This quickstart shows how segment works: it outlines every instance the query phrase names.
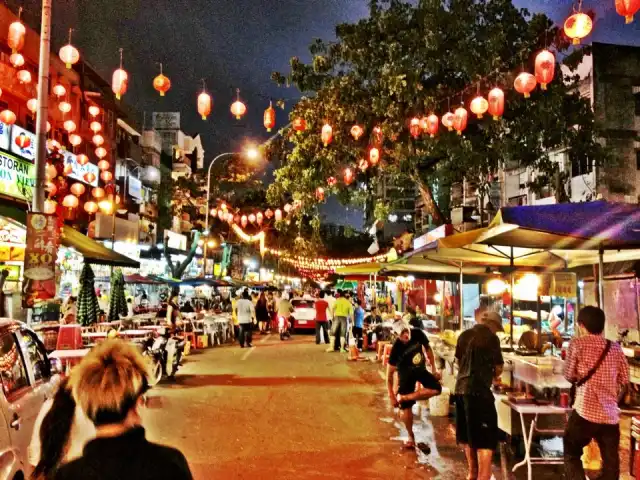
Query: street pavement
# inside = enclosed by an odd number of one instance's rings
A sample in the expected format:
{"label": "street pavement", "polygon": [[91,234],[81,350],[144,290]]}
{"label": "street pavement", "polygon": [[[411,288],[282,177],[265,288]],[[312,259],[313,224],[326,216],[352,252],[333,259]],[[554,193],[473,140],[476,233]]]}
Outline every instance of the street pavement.
{"label": "street pavement", "polygon": [[[242,349],[237,346],[225,346],[196,351],[187,357],[174,383],[162,383],[151,391],[144,418],[150,440],[179,448],[186,456],[196,479],[360,479],[433,479],[460,480],[467,477],[463,452],[455,443],[455,425],[449,418],[430,418],[424,408],[416,429],[418,441],[425,441],[433,448],[430,456],[402,451],[401,444],[406,434],[386,398],[381,365],[368,361],[347,362],[345,355],[325,352],[325,345],[316,346],[312,336],[296,335],[292,340],[281,342],[276,335],[254,336],[254,347]],[[534,473],[535,480],[562,477],[560,467],[537,468]],[[495,478],[501,478],[497,464]]]}

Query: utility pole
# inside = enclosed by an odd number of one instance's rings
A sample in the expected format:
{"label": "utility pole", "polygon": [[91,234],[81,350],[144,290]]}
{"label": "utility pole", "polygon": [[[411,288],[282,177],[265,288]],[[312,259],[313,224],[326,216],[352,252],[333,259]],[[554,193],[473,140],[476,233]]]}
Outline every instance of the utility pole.
{"label": "utility pole", "polygon": [[33,192],[32,209],[35,213],[44,211],[45,189],[46,141],[48,109],[50,54],[51,18],[52,0],[42,0],[42,10],[40,42],[38,84],[37,99],[37,120],[36,129],[37,147],[35,163],[35,187]]}

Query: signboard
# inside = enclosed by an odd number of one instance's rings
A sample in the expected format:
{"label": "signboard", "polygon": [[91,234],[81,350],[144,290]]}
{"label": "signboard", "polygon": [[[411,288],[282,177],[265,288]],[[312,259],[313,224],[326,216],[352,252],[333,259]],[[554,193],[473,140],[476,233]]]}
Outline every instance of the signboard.
{"label": "signboard", "polygon": [[24,257],[25,251],[24,247],[18,246],[10,246],[4,245],[0,247],[0,262],[13,261],[24,261]]}
{"label": "signboard", "polygon": [[435,241],[441,238],[443,238],[453,233],[453,226],[450,224],[444,224],[418,237],[413,240],[413,249],[415,250]]}
{"label": "signboard", "polygon": [[56,297],[55,265],[57,258],[61,230],[56,215],[52,215],[37,213],[27,213],[26,252],[24,266],[23,308],[33,308],[35,304],[43,300],[48,300]]}
{"label": "signboard", "polygon": [[142,184],[140,180],[134,177],[130,176],[128,178],[128,191],[130,196],[139,200],[142,200]]}
{"label": "signboard", "polygon": [[10,151],[34,163],[37,149],[36,135],[16,125],[13,125],[11,129],[11,138]]}
{"label": "signboard", "polygon": [[165,236],[167,239],[167,247],[172,248],[179,250],[187,250],[187,238],[185,235],[179,234],[169,230],[165,230]]}
{"label": "signboard", "polygon": [[24,200],[29,200],[32,195],[32,190],[35,185],[35,172],[33,163],[26,161],[0,151],[0,194],[9,196]]}
{"label": "signboard", "polygon": [[570,298],[576,298],[577,296],[576,276],[572,273],[554,273],[552,283],[551,281],[550,295],[554,296]]}
{"label": "signboard", "polygon": [[152,117],[152,125],[154,129],[159,130],[176,130],[180,129],[180,112],[153,112]]}
{"label": "signboard", "polygon": [[16,282],[20,280],[21,269],[21,265],[0,265],[0,272],[4,271],[8,271],[8,275],[5,281],[11,281]]}
{"label": "signboard", "polygon": [[[98,186],[98,181],[100,173],[98,166],[90,162],[84,165],[80,165],[77,161],[77,158],[75,154],[66,151],[63,152],[64,158],[64,165],[72,165],[72,172],[68,174],[68,177],[78,180],[86,184],[96,187]],[[95,176],[94,181],[89,184],[84,177],[86,173],[93,173]]]}
{"label": "signboard", "polygon": [[2,122],[0,122],[0,149],[9,150],[10,140],[10,126]]}

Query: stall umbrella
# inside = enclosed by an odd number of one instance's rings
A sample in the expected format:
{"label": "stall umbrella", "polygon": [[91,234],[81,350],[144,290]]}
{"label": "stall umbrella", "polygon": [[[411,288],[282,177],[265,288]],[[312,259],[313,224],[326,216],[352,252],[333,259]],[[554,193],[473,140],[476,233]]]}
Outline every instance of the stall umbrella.
{"label": "stall umbrella", "polygon": [[120,315],[126,316],[128,312],[125,296],[124,283],[124,279],[121,268],[116,268],[111,276],[111,290],[110,294],[109,321],[116,321],[120,319]]}
{"label": "stall umbrella", "polygon": [[93,271],[88,263],[85,263],[80,276],[80,288],[77,301],[77,313],[79,323],[86,326],[96,323],[98,318],[99,310],[100,310],[95,290],[94,281],[95,277]]}

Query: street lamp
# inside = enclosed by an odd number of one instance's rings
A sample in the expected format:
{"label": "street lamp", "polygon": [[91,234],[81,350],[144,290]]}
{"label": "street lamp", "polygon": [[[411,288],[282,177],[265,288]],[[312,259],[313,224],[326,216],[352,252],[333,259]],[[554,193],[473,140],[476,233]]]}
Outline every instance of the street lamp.
{"label": "street lamp", "polygon": [[[205,234],[208,235],[209,233],[210,197],[211,179],[212,166],[219,160],[224,157],[237,155],[242,153],[236,152],[225,152],[215,157],[209,164],[207,175],[206,202],[205,225]],[[250,161],[259,158],[260,154],[259,150],[255,147],[248,147],[243,153]],[[207,253],[208,241],[204,246],[204,251],[203,274],[206,275],[207,259]]]}

